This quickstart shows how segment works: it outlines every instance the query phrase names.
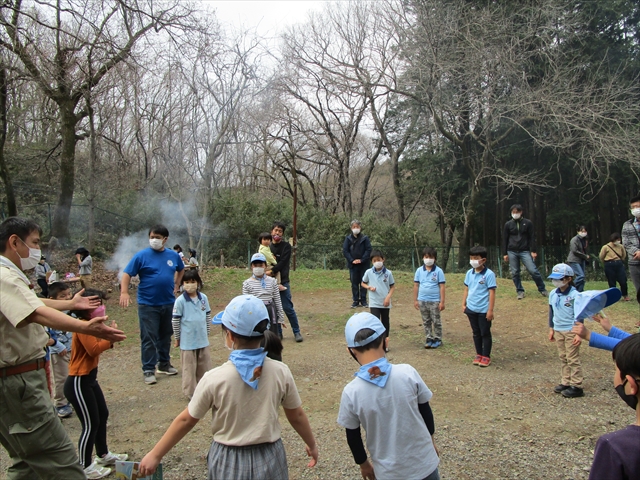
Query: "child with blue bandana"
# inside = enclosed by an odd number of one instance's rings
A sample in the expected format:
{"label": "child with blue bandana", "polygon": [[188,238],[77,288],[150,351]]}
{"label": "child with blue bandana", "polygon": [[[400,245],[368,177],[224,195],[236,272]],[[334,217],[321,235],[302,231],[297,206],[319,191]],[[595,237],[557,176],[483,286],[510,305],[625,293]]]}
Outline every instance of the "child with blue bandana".
{"label": "child with blue bandana", "polygon": [[[224,311],[215,316],[213,322],[222,324],[225,345],[231,352],[228,362],[207,372],[197,386],[189,405],[173,422],[161,439],[140,463],[139,474],[144,477],[153,474],[163,457],[211,410],[213,440],[208,456],[208,479],[242,478],[288,479],[288,469],[278,416],[281,404],[290,424],[305,442],[307,454],[312,458],[307,466],[312,467],[317,463],[318,449],[308,419],[303,409],[293,376],[286,364],[267,358],[267,353],[280,353],[283,345],[277,335],[268,330],[269,315],[263,301],[252,295],[241,295],[233,299]],[[264,339],[264,348],[259,347]]]}
{"label": "child with blue bandana", "polygon": [[[379,319],[369,313],[364,312],[352,316],[346,324],[345,331],[348,351],[361,366],[354,378],[343,390],[337,422],[346,429],[347,441],[355,461],[360,467],[362,477],[366,480],[404,479],[409,480],[439,480],[439,456],[432,436],[435,430],[433,415],[429,404],[432,394],[416,370],[408,364],[391,365],[386,359],[384,349],[388,343],[384,327]],[[360,426],[365,428],[367,448],[372,456],[369,461],[362,440]]]}

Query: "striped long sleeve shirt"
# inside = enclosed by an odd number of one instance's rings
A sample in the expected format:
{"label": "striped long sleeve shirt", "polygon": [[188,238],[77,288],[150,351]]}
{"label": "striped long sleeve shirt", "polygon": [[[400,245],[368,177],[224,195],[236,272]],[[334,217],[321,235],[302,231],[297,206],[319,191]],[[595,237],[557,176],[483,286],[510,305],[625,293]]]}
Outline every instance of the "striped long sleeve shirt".
{"label": "striped long sleeve shirt", "polygon": [[284,323],[284,312],[282,306],[278,284],[275,278],[265,275],[264,278],[266,288],[263,288],[261,280],[253,277],[253,276],[243,282],[242,293],[256,296],[265,303],[274,303],[276,308],[277,316],[277,323]]}

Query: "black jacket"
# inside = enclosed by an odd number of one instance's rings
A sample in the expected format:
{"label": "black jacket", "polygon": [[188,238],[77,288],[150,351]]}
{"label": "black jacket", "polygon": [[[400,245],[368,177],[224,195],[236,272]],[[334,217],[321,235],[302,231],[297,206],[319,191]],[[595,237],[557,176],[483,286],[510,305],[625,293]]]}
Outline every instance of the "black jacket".
{"label": "black jacket", "polygon": [[277,263],[272,268],[272,272],[276,273],[280,271],[282,284],[289,283],[289,278],[290,264],[292,249],[291,245],[284,239],[278,243],[271,242],[270,249],[276,259]]}
{"label": "black jacket", "polygon": [[517,221],[512,219],[506,222],[504,227],[502,247],[503,255],[507,255],[507,251],[522,252],[528,251],[536,253],[535,235],[533,223],[529,220],[525,218],[521,218]]}
{"label": "black jacket", "polygon": [[354,268],[353,260],[360,259],[362,263],[357,266],[360,268],[369,268],[370,264],[370,256],[372,249],[369,238],[363,234],[359,234],[357,238],[352,234],[346,236],[343,246],[343,254],[347,261],[347,268]]}

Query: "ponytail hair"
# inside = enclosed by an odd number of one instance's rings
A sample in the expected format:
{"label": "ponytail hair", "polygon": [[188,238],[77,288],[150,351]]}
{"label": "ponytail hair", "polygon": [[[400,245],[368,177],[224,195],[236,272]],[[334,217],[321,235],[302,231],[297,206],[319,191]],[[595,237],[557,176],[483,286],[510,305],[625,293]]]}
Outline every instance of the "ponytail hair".
{"label": "ponytail hair", "polygon": [[254,331],[262,334],[262,336],[253,336],[251,337],[237,334],[231,330],[229,330],[223,323],[222,326],[223,330],[228,330],[237,338],[243,342],[254,342],[259,339],[261,345],[270,358],[280,357],[284,347],[278,335],[268,329],[270,319],[264,319],[255,326]]}

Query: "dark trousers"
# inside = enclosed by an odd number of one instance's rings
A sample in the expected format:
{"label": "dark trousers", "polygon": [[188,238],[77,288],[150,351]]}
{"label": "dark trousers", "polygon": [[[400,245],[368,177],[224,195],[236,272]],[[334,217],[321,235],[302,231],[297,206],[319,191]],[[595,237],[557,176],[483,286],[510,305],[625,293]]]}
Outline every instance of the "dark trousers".
{"label": "dark trousers", "polygon": [[621,260],[617,260],[613,261],[609,261],[605,262],[604,267],[605,275],[607,279],[610,288],[616,287],[616,282],[620,284],[620,289],[622,293],[623,297],[628,296],[628,289],[626,272],[624,264]]}
{"label": "dark trousers", "polygon": [[352,264],[350,268],[350,278],[352,290],[352,299],[354,303],[359,303],[363,304],[363,305],[367,303],[366,297],[367,293],[367,289],[362,286],[362,279],[365,273],[368,268],[363,264]]}
{"label": "dark trousers", "polygon": [[386,330],[385,336],[389,338],[390,328],[390,318],[389,320],[390,312],[390,308],[374,308],[370,308],[370,313],[380,319],[382,323]]}
{"label": "dark trousers", "polygon": [[140,330],[142,368],[143,372],[155,372],[156,363],[165,368],[170,362],[171,337],[173,333],[172,324],[172,318],[173,304],[159,306],[141,305],[138,306],[138,311]]}
{"label": "dark trousers", "polygon": [[97,455],[102,456],[108,453],[107,438],[107,421],[109,413],[103,393],[97,381],[97,367],[86,376],[69,376],[65,382],[64,392],[67,399],[73,406],[83,427],[78,444],[78,453],[81,465],[85,468],[89,467],[92,462],[92,452],[95,445]]}
{"label": "dark trousers", "polygon": [[476,354],[487,357],[490,357],[492,347],[491,322],[486,320],[486,313],[480,313],[474,312],[466,308],[464,313],[466,314],[469,320],[473,334],[473,338],[476,352]]}
{"label": "dark trousers", "polygon": [[41,292],[44,298],[48,298],[48,285],[46,279],[40,278],[38,280],[37,278],[37,283],[40,287],[41,288]]}
{"label": "dark trousers", "polygon": [[[296,312],[295,312],[291,294],[291,287],[289,282],[281,284],[286,287],[286,290],[280,291],[280,296],[283,310],[288,319],[294,334],[300,333],[300,328],[299,323]],[[280,332],[281,331],[279,326],[278,328]]]}

